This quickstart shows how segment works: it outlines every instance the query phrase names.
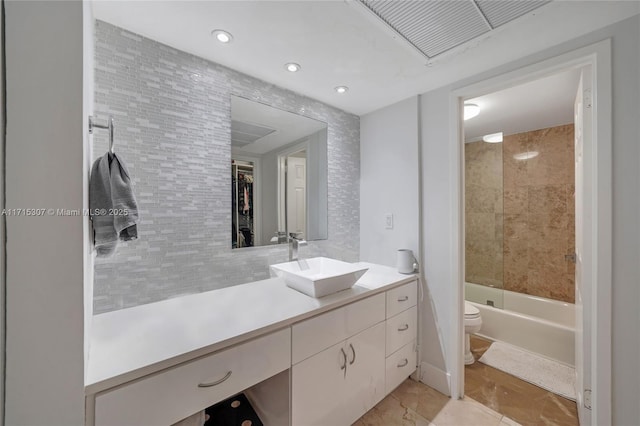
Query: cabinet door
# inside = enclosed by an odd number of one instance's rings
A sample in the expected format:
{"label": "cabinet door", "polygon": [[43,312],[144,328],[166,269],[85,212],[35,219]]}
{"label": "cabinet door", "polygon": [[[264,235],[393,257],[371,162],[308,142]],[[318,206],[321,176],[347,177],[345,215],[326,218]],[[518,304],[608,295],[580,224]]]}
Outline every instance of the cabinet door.
{"label": "cabinet door", "polygon": [[346,379],[344,366],[348,365],[347,354],[344,350],[344,341],[343,341],[297,364],[292,367],[292,424],[308,426],[347,425],[352,423],[345,417],[344,408],[345,383]]}
{"label": "cabinet door", "polygon": [[347,340],[345,347],[348,359],[347,368],[345,392],[342,397],[342,409],[345,415],[344,421],[339,424],[351,424],[369,410],[385,396],[385,323],[382,322],[366,330]]}

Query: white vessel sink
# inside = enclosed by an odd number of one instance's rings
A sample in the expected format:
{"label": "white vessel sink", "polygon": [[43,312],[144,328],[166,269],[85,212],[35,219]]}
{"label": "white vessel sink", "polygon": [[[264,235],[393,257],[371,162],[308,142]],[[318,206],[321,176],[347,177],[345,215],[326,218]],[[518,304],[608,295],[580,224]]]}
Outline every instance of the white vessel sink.
{"label": "white vessel sink", "polygon": [[352,287],[356,282],[369,268],[324,257],[317,257],[315,258],[305,259],[272,265],[270,267],[272,275],[282,277],[288,287],[292,288],[312,297],[319,298]]}

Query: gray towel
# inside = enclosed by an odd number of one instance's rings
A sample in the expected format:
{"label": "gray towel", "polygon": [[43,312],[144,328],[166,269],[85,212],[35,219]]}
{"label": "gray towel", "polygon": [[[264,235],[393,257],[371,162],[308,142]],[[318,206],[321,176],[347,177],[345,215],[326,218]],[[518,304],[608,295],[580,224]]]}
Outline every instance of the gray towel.
{"label": "gray towel", "polygon": [[90,213],[94,230],[94,243],[98,257],[106,257],[114,253],[119,240],[126,241],[137,238],[137,224],[139,217],[136,200],[132,189],[130,176],[123,161],[116,154],[108,153],[94,162],[91,172],[89,190],[89,199]]}

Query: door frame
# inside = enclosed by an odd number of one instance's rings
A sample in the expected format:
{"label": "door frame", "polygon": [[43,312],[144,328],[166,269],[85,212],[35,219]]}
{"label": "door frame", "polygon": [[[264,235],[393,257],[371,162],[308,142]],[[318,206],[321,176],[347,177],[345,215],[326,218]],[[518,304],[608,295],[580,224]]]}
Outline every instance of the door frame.
{"label": "door frame", "polygon": [[586,318],[584,323],[589,324],[591,333],[592,424],[609,424],[611,420],[611,393],[612,253],[612,93],[611,38],[451,91],[449,104],[451,157],[450,180],[451,184],[453,221],[452,250],[452,281],[454,286],[452,306],[455,306],[450,333],[454,337],[451,344],[451,396],[460,399],[464,396],[464,325],[463,320],[464,298],[464,135],[462,115],[464,100],[518,85],[572,68],[592,67],[593,113],[591,148],[593,161],[584,165],[584,175],[591,183],[590,203],[588,207],[593,219],[591,228],[582,230],[586,244],[585,248],[592,254],[593,264],[584,266],[589,268],[592,279],[591,288],[591,318]]}
{"label": "door frame", "polygon": [[[234,154],[232,151],[232,160],[244,161],[253,163],[254,175],[253,207],[254,213],[254,247],[262,245],[262,191],[261,184],[262,186],[261,169],[261,158],[257,156],[254,156],[242,153]],[[259,216],[259,220],[255,219]],[[238,212],[233,212],[234,214]]]}
{"label": "door frame", "polygon": [[[308,156],[310,145],[310,139],[306,136],[303,140],[278,152],[276,156],[277,160],[278,173],[277,174],[278,181],[277,182],[277,204],[278,230],[284,229],[288,239],[289,235],[286,210],[287,206],[286,191],[287,193],[286,182],[286,158],[295,153],[302,151],[306,151]],[[309,218],[308,213],[308,209],[306,209],[306,224],[308,224]],[[304,239],[308,239],[308,235],[303,235]],[[305,206],[309,205],[305,199]],[[283,161],[285,162],[283,166]]]}

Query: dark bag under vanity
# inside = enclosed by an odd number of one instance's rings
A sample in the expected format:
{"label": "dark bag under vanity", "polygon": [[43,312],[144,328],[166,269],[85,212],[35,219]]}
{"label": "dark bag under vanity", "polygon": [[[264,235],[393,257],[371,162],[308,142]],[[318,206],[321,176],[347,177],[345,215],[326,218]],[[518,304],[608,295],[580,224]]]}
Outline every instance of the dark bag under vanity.
{"label": "dark bag under vanity", "polygon": [[244,394],[239,394],[214,405],[205,410],[206,414],[210,416],[208,420],[204,424],[204,426],[264,426],[248,400]]}

